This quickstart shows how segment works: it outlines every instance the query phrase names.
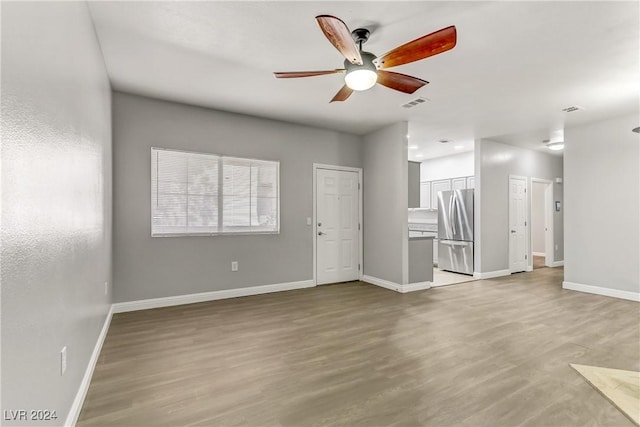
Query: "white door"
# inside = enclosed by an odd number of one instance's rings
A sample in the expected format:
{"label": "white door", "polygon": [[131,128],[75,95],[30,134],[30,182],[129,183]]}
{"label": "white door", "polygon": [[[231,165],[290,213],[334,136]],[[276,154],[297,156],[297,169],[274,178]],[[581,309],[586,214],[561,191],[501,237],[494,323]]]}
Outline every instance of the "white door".
{"label": "white door", "polygon": [[509,177],[509,252],[510,272],[515,272],[526,271],[528,262],[527,257],[528,250],[526,241],[527,231],[527,224],[526,205],[527,207],[526,195],[527,179],[522,177]]}
{"label": "white door", "polygon": [[317,169],[316,184],[316,217],[317,221],[316,254],[317,284],[335,283],[359,279],[359,193],[358,184],[359,176],[357,172],[322,169]]}

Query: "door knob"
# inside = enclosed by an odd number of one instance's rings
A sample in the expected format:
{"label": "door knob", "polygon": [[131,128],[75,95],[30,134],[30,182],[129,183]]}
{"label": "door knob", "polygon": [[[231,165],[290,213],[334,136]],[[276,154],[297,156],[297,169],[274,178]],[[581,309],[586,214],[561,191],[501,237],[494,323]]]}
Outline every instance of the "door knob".
{"label": "door knob", "polygon": [[321,236],[327,234],[325,233],[324,233],[320,231],[319,233],[318,231],[318,236]]}

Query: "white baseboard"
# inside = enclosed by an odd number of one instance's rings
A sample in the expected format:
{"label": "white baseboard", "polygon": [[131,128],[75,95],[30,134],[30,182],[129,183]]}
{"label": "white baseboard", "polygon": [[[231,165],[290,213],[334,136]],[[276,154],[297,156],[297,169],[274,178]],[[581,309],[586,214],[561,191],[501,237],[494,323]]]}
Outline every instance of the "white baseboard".
{"label": "white baseboard", "polygon": [[419,282],[411,283],[406,285],[402,285],[402,289],[401,292],[404,293],[422,290],[430,289],[431,287],[431,282],[427,281],[423,281],[425,282]]}
{"label": "white baseboard", "polygon": [[401,293],[405,293],[410,292],[421,290],[430,289],[432,283],[427,281],[423,282],[419,282],[403,285],[382,279],[367,275],[363,275],[361,280],[368,283],[388,289]]}
{"label": "white baseboard", "polygon": [[476,279],[488,279],[500,277],[507,276],[511,274],[510,270],[506,269],[504,270],[499,270],[487,272],[474,272],[472,276]]}
{"label": "white baseboard", "polygon": [[544,252],[532,252],[532,256],[541,256],[545,257],[546,255],[546,253]]}
{"label": "white baseboard", "polygon": [[124,302],[113,304],[113,312],[118,313],[165,307],[209,301],[254,295],[284,291],[314,287],[316,283],[312,280],[301,281],[284,283],[223,290],[167,297]]}
{"label": "white baseboard", "polygon": [[364,282],[378,286],[398,292],[401,292],[402,285],[382,279],[377,278],[372,276],[364,275],[361,280]]}
{"label": "white baseboard", "polygon": [[549,266],[550,267],[563,267],[564,265],[564,260],[559,260],[561,261],[552,261]]}
{"label": "white baseboard", "polygon": [[527,266],[525,270],[525,272],[532,272],[533,270],[533,266]]}
{"label": "white baseboard", "polygon": [[563,281],[563,289],[578,291],[588,293],[617,298],[639,302],[640,302],[640,292],[636,292],[626,291],[604,287],[588,285],[578,283]]}
{"label": "white baseboard", "polygon": [[74,427],[76,424],[89,388],[93,373],[96,365],[112,319],[113,309],[113,305],[111,305],[101,331],[99,335],[81,383],[68,414],[64,425],[70,427]]}

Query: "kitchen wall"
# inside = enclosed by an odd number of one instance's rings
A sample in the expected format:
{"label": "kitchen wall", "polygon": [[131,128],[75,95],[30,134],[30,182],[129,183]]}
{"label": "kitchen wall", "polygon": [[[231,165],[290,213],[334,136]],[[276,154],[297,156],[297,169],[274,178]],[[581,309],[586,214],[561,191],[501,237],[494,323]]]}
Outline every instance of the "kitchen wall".
{"label": "kitchen wall", "polygon": [[[582,290],[602,292],[613,291],[618,295],[640,298],[640,196],[640,136],[630,130],[640,125],[639,114],[630,115],[565,130],[566,244],[565,267],[565,283],[582,285]],[[589,289],[583,285],[596,288]]]}
{"label": "kitchen wall", "polygon": [[365,136],[363,148],[364,184],[364,275],[402,285],[408,283],[408,221],[407,217],[408,197],[408,172],[406,135],[408,131],[408,123],[400,122]]}
{"label": "kitchen wall", "polygon": [[546,250],[545,245],[545,194],[546,184],[539,182],[532,182],[531,199],[531,226],[532,252],[543,254]]}
{"label": "kitchen wall", "polygon": [[[476,215],[481,227],[480,240],[476,239],[476,257],[475,268],[477,272],[485,273],[509,270],[508,191],[509,174],[550,180],[563,176],[563,161],[561,157],[483,139],[476,142]],[[564,256],[563,235],[563,209],[559,212],[553,212],[554,232],[554,240],[558,248],[555,252],[553,261],[562,261]],[[553,187],[554,201],[563,201],[563,185],[554,182]],[[480,225],[476,221],[476,229]]]}
{"label": "kitchen wall", "polygon": [[420,181],[429,181],[454,178],[464,176],[474,176],[474,152],[470,151],[463,153],[435,158],[426,160],[421,163]]}
{"label": "kitchen wall", "polygon": [[[312,217],[312,163],[361,167],[361,138],[354,135],[180,104],[116,92],[113,96],[114,134],[114,300],[120,302],[271,284],[278,284],[312,279],[313,229],[306,222],[307,217]],[[152,146],[226,155],[280,161],[281,231],[279,235],[265,235],[150,238],[150,150]],[[239,261],[239,272],[231,272],[231,261]]]}
{"label": "kitchen wall", "polygon": [[[64,425],[77,393],[109,311],[111,300],[110,284],[105,295],[105,282],[111,284],[111,93],[100,49],[85,2],[3,2],[1,27],[2,49],[1,95],[2,99],[2,264],[1,332],[2,336],[2,402],[3,425]],[[5,410],[55,410],[57,419],[50,421],[7,421]],[[67,347],[67,370],[61,377],[61,349]]]}

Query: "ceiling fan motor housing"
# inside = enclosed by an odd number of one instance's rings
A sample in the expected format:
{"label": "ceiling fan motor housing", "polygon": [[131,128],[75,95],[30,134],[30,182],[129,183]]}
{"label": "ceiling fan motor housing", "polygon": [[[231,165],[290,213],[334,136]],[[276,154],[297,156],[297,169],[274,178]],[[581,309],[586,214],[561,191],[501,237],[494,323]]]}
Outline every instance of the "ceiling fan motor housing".
{"label": "ceiling fan motor housing", "polygon": [[344,67],[347,73],[360,69],[366,69],[374,71],[377,71],[377,68],[373,61],[376,57],[373,53],[367,52],[362,51],[360,52],[363,63],[362,65],[353,64],[348,60],[344,60]]}

